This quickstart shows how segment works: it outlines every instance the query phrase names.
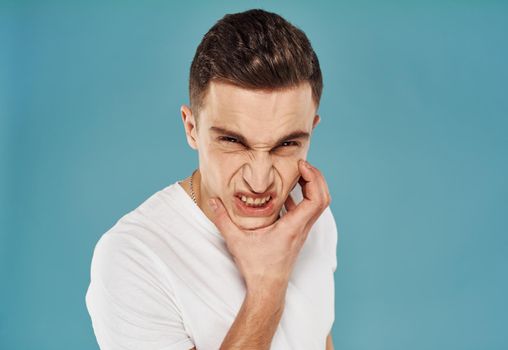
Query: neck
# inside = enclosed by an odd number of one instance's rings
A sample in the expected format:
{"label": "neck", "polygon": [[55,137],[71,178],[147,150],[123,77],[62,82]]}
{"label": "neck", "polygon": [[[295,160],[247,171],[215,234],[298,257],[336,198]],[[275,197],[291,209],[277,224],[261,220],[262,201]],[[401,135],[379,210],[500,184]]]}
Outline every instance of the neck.
{"label": "neck", "polygon": [[[206,192],[201,185],[201,176],[199,168],[194,174],[192,181],[192,188],[196,200],[196,204],[211,221],[212,214],[208,205],[208,201],[209,197]],[[192,197],[191,193],[189,188],[188,194]]]}

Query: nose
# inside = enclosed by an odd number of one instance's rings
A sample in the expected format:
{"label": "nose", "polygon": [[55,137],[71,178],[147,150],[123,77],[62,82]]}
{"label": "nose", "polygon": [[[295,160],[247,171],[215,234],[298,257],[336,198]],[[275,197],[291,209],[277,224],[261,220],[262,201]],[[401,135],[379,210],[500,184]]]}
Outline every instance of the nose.
{"label": "nose", "polygon": [[243,178],[252,192],[259,193],[264,193],[270,188],[274,181],[275,174],[274,173],[273,163],[270,155],[266,152],[260,152],[251,156],[251,158],[243,167]]}

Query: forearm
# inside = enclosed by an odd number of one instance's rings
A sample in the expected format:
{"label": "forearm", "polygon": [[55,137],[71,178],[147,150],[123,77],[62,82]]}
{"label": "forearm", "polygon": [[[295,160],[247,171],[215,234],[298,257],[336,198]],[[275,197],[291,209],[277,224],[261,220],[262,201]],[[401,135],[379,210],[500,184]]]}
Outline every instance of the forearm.
{"label": "forearm", "polygon": [[222,343],[220,350],[245,349],[254,349],[258,350],[269,349],[275,332],[279,323],[284,309],[285,289],[271,292],[253,293],[247,292],[246,296],[237,316]]}

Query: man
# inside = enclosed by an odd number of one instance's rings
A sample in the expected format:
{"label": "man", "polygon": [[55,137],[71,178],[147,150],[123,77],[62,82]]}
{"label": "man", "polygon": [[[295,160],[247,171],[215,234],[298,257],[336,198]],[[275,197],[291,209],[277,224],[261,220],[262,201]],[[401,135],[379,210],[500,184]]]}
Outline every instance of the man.
{"label": "man", "polygon": [[181,106],[181,113],[188,144],[199,153],[199,168],[185,180],[173,184],[156,193],[137,208],[120,219],[99,241],[94,252],[90,283],[86,300],[100,349],[162,349],[166,350],[211,349],[333,349],[330,332],[334,317],[334,286],[333,275],[336,265],[337,230],[329,207],[330,195],[323,175],[306,161],[311,134],[321,118],[316,114],[323,86],[318,60],[305,34],[277,15],[259,9],[226,16],[211,28],[197,49],[190,71],[190,106]]}

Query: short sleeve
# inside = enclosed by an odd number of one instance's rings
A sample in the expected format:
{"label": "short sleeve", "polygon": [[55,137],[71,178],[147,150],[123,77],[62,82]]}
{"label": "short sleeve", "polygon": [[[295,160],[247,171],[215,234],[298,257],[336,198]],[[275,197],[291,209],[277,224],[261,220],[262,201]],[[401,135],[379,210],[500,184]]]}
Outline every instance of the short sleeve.
{"label": "short sleeve", "polygon": [[101,350],[132,350],[136,349],[151,350],[187,350],[193,348],[194,344],[186,332],[182,318],[175,295],[170,285],[163,276],[163,271],[157,258],[148,248],[135,238],[118,233],[105,233],[95,247],[92,261],[91,274],[91,281],[86,296],[86,303],[92,322],[94,332]]}
{"label": "short sleeve", "polygon": [[322,214],[320,218],[322,227],[326,237],[326,244],[325,244],[330,261],[332,270],[332,272],[335,272],[337,267],[337,252],[338,236],[338,232],[335,220],[331,211],[330,207],[327,207]]}
{"label": "short sleeve", "polygon": [[338,240],[339,234],[336,223],[330,208],[328,207],[327,209],[329,212],[331,218],[332,224],[331,223],[332,228],[331,229],[333,233],[331,236],[331,241],[330,246],[332,250],[331,252],[332,256],[332,268],[333,272],[335,272],[338,264],[337,258],[337,254]]}

